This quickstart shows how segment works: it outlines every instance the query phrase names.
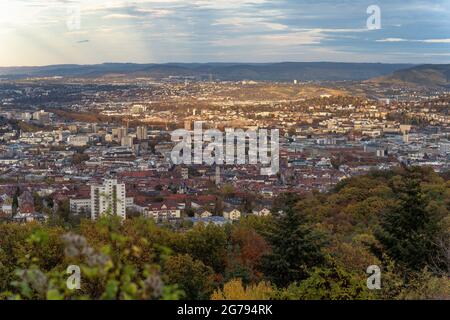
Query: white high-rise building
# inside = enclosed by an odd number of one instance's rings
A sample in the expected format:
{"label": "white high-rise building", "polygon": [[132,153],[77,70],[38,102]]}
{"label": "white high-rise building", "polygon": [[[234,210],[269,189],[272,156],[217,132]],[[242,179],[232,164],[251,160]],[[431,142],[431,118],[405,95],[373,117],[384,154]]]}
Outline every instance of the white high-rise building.
{"label": "white high-rise building", "polygon": [[121,141],[121,146],[131,148],[133,147],[133,137],[129,135],[122,137],[120,143]]}
{"label": "white high-rise building", "polygon": [[403,142],[405,143],[409,143],[409,133],[411,130],[411,125],[400,125],[400,130],[403,135]]}
{"label": "white high-rise building", "polygon": [[126,198],[125,183],[118,183],[116,179],[105,179],[103,185],[91,185],[91,219],[94,220],[98,219],[100,216],[109,214],[119,216],[124,220],[126,217]]}
{"label": "white high-rise building", "polygon": [[128,131],[126,127],[121,127],[117,128],[113,128],[112,130],[112,134],[114,138],[118,138],[116,139],[120,142],[122,138],[128,135]]}
{"label": "white high-rise building", "polygon": [[138,126],[136,130],[136,135],[138,140],[144,140],[148,139],[148,131],[147,126]]}

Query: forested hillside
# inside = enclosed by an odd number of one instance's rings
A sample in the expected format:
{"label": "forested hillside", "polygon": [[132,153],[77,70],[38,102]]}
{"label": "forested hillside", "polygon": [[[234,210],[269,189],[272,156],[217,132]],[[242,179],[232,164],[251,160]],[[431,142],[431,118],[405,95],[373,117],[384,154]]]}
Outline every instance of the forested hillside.
{"label": "forested hillside", "polygon": [[[152,221],[139,218],[130,219],[122,223],[109,217],[96,222],[85,220],[78,225],[70,226],[57,219],[51,219],[45,224],[0,224],[0,290],[2,299],[301,299],[428,299],[449,298],[450,182],[447,175],[440,176],[430,169],[402,168],[393,171],[377,172],[343,181],[330,193],[314,193],[302,196],[287,193],[276,200],[270,217],[248,216],[237,223],[224,226],[206,225],[185,225],[181,228],[155,225]],[[381,290],[369,290],[366,285],[366,268],[372,264],[381,267]],[[69,290],[66,285],[68,265],[78,265],[81,269],[81,289]]]}

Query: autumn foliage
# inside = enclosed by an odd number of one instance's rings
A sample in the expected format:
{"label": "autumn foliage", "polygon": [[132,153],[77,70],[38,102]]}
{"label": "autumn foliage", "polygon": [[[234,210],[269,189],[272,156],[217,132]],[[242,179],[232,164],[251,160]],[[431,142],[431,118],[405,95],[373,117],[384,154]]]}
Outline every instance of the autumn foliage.
{"label": "autumn foliage", "polygon": [[[155,224],[152,220],[137,217],[121,222],[111,217],[97,221],[83,220],[77,225],[60,224],[54,219],[42,224],[34,223],[20,224],[0,223],[0,299],[247,299],[449,299],[450,183],[446,177],[426,168],[401,168],[392,171],[376,172],[342,181],[334,190],[327,193],[315,192],[303,195],[284,194],[275,201],[271,217],[248,216],[235,223],[222,226],[200,224],[186,228]],[[371,265],[379,265],[382,271],[381,290],[369,290],[366,285],[366,268]],[[81,267],[81,289],[69,290],[66,285],[67,276],[66,269],[70,264]]]}

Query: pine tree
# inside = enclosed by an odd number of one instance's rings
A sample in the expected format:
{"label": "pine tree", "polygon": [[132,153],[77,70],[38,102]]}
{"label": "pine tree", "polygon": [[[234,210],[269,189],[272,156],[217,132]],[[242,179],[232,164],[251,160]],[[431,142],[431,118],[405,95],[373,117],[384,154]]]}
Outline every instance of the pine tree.
{"label": "pine tree", "polygon": [[397,202],[395,206],[388,208],[381,218],[380,229],[375,234],[377,238],[380,242],[385,252],[401,267],[407,270],[418,271],[431,264],[433,258],[439,254],[439,249],[434,240],[439,232],[439,219],[430,212],[427,211],[427,203],[421,190],[420,177],[420,173],[412,169],[406,169],[406,174],[400,179],[394,180],[391,186],[397,196]]}
{"label": "pine tree", "polygon": [[12,216],[15,216],[17,213],[19,205],[19,203],[18,199],[20,195],[20,189],[21,188],[17,187],[15,193],[13,197],[12,206]]}
{"label": "pine tree", "polygon": [[263,257],[263,268],[266,276],[274,283],[278,286],[284,287],[295,281],[299,281],[306,278],[310,269],[315,266],[321,265],[324,261],[321,249],[323,242],[319,234],[306,225],[305,219],[300,212],[296,210],[292,201],[286,201],[285,211],[276,218],[274,231],[269,235],[269,239],[272,249],[272,253]]}

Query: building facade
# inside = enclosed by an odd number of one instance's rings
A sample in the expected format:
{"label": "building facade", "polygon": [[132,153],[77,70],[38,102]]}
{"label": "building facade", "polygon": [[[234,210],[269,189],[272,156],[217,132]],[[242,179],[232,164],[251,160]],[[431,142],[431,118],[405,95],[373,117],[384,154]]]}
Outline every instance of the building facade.
{"label": "building facade", "polygon": [[112,215],[122,217],[120,218],[124,220],[126,217],[126,192],[124,183],[120,183],[115,179],[105,179],[103,185],[91,185],[91,219],[95,220],[104,215]]}
{"label": "building facade", "polygon": [[147,140],[148,138],[148,130],[147,126],[138,126],[136,130],[136,135],[138,140]]}

